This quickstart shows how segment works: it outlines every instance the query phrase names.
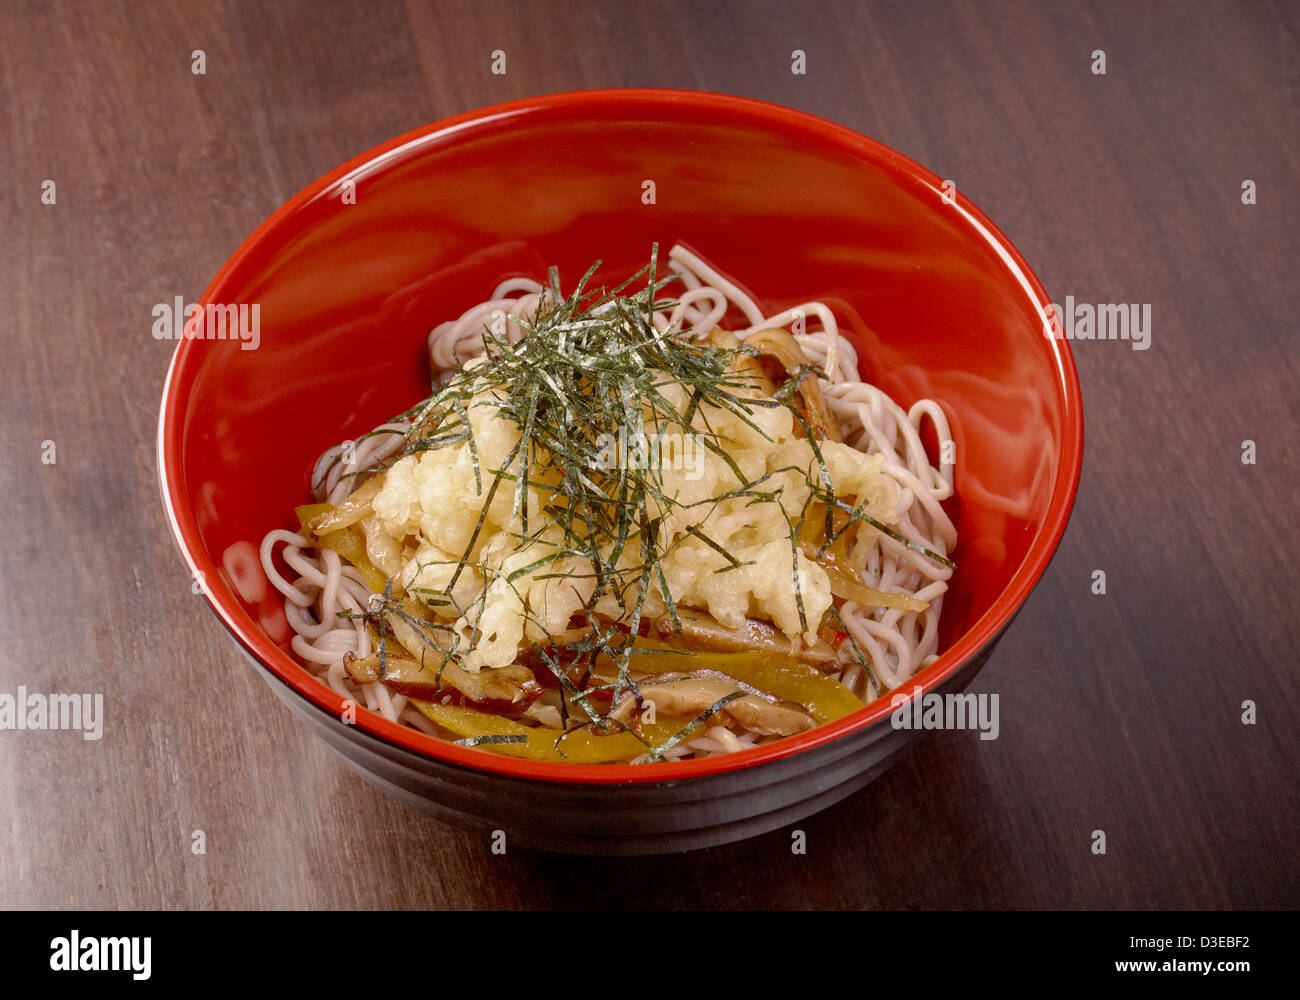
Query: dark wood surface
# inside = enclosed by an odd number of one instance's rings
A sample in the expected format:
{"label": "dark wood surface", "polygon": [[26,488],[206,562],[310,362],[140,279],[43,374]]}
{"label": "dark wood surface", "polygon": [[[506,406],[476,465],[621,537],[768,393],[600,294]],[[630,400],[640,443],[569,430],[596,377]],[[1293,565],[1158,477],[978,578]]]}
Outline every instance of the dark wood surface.
{"label": "dark wood surface", "polygon": [[[0,732],[0,907],[717,907],[928,908],[1293,907],[1300,903],[1297,666],[1297,288],[1297,4],[1293,3],[470,3],[5,3],[0,4],[0,322],[2,332],[0,614],[0,690],[103,692],[107,726],[97,743],[68,732]],[[865,791],[804,823],[809,852],[793,856],[789,831],[694,855],[629,861],[491,852],[487,841],[440,826],[366,786],[292,720],[192,591],[160,510],[154,456],[157,404],[173,344],[151,338],[153,304],[196,296],[241,240],[292,193],[359,151],[428,121],[506,99],[572,89],[637,84],[739,93],[807,110],[872,135],[952,179],[1006,231],[1057,300],[1151,303],[1152,347],[1139,353],[1122,342],[1075,343],[1087,417],[1084,477],[1071,525],[1055,560],[973,689],[1001,693],[1001,737],[982,743],[974,732],[929,733],[916,752]],[[508,52],[507,75],[489,73],[491,50]],[[791,49],[807,51],[807,75],[790,73]],[[207,75],[191,74],[191,50],[206,50]],[[1107,854],[1092,853],[1092,831],[1106,831]],[[41,204],[44,180],[56,181],[56,204]],[[1257,205],[1241,203],[1246,179],[1257,183]],[[193,830],[205,831],[206,855],[191,853]],[[1090,592],[1096,569],[1107,573],[1107,594]],[[1257,464],[1242,464],[1244,440],[1256,442]],[[1257,705],[1257,724],[1242,724],[1244,700]],[[1090,71],[1096,49],[1106,52],[1106,75]],[[57,463],[41,464],[44,441],[55,442]]]}

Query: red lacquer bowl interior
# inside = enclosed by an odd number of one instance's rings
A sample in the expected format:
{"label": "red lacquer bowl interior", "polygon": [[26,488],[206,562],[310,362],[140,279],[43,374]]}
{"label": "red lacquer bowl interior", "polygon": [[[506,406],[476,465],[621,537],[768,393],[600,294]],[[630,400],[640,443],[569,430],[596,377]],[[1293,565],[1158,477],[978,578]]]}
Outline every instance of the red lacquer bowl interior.
{"label": "red lacquer bowl interior", "polygon": [[[1047,337],[1046,294],[1006,237],[960,194],[948,204],[937,176],[869,138],[800,112],[739,98],[683,91],[621,90],[554,95],[503,105],[433,124],[364,154],[305,189],[254,232],[213,279],[201,302],[258,305],[258,340],[180,339],[163,394],[158,446],[163,496],[180,549],[227,629],[277,678],[323,710],[340,716],[343,700],[283,652],[283,622],[271,595],[248,604],[238,596],[222,558],[241,541],[257,545],[271,527],[296,527],[291,508],[308,500],[308,472],[322,449],[370,429],[428,394],[425,333],[480,300],[505,276],[541,276],[555,264],[567,290],[597,256],[607,282],[626,277],[647,261],[651,243],[684,242],[746,287],[771,311],[816,299],[830,304],[861,354],[862,374],[906,406],[924,395],[942,402],[956,441],[956,498],[947,505],[958,527],[957,569],[943,611],[940,658],[916,677],[927,688],[956,672],[1005,626],[1043,572],[1066,525],[1081,469],[1082,419],[1076,372],[1066,342]],[[483,770],[551,780],[601,782],[662,780],[726,771],[792,754],[884,719],[891,709],[885,698],[836,723],[749,751],[700,760],[644,766],[534,763],[445,743],[360,710],[357,728],[427,755]],[[642,197],[653,180],[654,204]]]}

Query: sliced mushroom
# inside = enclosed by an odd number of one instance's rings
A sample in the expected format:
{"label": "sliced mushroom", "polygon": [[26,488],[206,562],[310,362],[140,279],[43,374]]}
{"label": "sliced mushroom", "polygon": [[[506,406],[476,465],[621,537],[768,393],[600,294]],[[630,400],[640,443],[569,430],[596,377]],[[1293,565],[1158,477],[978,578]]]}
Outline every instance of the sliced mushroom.
{"label": "sliced mushroom", "polygon": [[[422,607],[409,595],[386,604],[383,619],[400,645],[392,644],[388,647],[384,675],[380,678],[378,653],[354,662],[347,671],[359,684],[381,680],[394,691],[413,697],[427,699],[444,693],[449,687],[477,705],[500,711],[521,710],[537,698],[543,689],[527,666],[514,664],[497,668],[485,668],[472,672],[462,667],[449,649],[450,629],[426,621]],[[370,679],[359,679],[358,670]]]}
{"label": "sliced mushroom", "polygon": [[801,643],[797,652],[788,637],[770,625],[747,618],[739,629],[727,628],[705,613],[683,611],[678,612],[682,628],[679,633],[670,616],[659,617],[654,624],[654,628],[660,636],[693,650],[711,652],[770,652],[790,656],[810,664],[821,666],[838,662],[837,654],[829,643],[821,638],[812,646]]}
{"label": "sliced mushroom", "polygon": [[[746,380],[748,387],[763,397],[771,397],[775,391],[773,383],[754,354],[741,351],[734,355],[733,364],[738,374]],[[716,326],[705,338],[706,343],[731,351],[736,351],[743,346],[735,335]]]}
{"label": "sliced mushroom", "polygon": [[520,718],[528,719],[537,722],[544,727],[558,730],[563,729],[563,721],[559,710],[554,706],[537,701],[531,704],[525,711],[520,714]]}
{"label": "sliced mushroom", "polygon": [[[764,329],[750,334],[745,341],[746,345],[754,348],[762,355],[774,357],[791,377],[797,369],[810,367],[809,360],[791,334],[781,329]],[[803,413],[815,437],[842,443],[842,434],[838,421],[830,414],[815,374],[807,374],[800,380],[798,391],[804,403]]]}
{"label": "sliced mushroom", "polygon": [[462,697],[456,699],[486,710],[506,714],[522,713],[544,691],[526,667],[515,665],[496,668],[483,668],[475,674],[465,670],[452,659],[443,662],[442,657],[427,657],[424,662],[388,650],[382,661],[379,651],[361,659],[349,653],[343,661],[350,679],[359,684],[382,682],[395,693],[428,701],[455,693]]}
{"label": "sliced mushroom", "polygon": [[[696,717],[729,695],[744,690],[743,695],[728,702],[718,713],[729,716],[746,729],[760,735],[787,736],[813,728],[815,721],[801,706],[778,698],[736,680],[718,671],[702,670],[688,673],[659,675],[650,680],[638,682],[642,703],[649,701],[655,704],[656,714]],[[638,706],[636,696],[629,692],[610,715],[614,720],[627,721]]]}

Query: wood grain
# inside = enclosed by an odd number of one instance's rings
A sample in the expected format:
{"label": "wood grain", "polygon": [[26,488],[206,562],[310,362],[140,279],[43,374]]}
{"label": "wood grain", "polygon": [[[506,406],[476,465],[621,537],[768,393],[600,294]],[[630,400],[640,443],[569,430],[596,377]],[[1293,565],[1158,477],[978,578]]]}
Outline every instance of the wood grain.
{"label": "wood grain", "polygon": [[[0,13],[0,333],[3,338],[0,489],[8,514],[0,558],[0,690],[103,692],[108,720],[100,742],[67,732],[0,732],[0,907],[907,908],[1295,907],[1299,902],[1297,759],[1297,421],[1297,5],[1284,3],[585,3],[134,3],[6,3]],[[807,110],[871,135],[951,178],[1008,233],[1057,300],[1151,303],[1152,347],[1136,352],[1123,342],[1076,343],[1087,421],[1084,477],[1072,523],[1054,563],[974,687],[1001,694],[1001,738],[937,732],[874,786],[807,822],[808,855],[791,855],[789,832],[689,856],[627,861],[490,852],[487,842],[439,826],[373,791],[295,725],[192,591],[159,508],[153,450],[160,387],[173,345],[151,338],[153,304],[195,298],[236,245],[289,195],[352,155],[431,119],[534,93],[638,84],[739,93]],[[491,50],[507,50],[507,75],[489,73]],[[790,73],[791,49],[807,51],[807,75]],[[191,51],[202,48],[208,73],[191,74]],[[1107,572],[1108,593],[1090,593],[1095,569]],[[1089,851],[1096,829],[1107,832],[1106,856]],[[1240,722],[1245,699],[1258,705],[1257,725]],[[1107,75],[1090,72],[1095,49],[1106,51]],[[1258,463],[1241,462],[1243,440],[1256,441]],[[207,854],[191,853],[192,831],[205,831]],[[1258,204],[1241,202],[1245,179],[1256,181]],[[41,204],[44,180],[56,181],[56,204]],[[57,464],[41,464],[44,441],[56,442]]]}

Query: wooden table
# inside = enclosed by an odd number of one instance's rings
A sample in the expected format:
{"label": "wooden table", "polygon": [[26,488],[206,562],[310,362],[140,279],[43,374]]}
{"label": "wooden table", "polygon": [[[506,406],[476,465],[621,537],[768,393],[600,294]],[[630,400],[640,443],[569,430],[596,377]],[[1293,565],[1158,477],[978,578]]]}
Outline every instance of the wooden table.
{"label": "wooden table", "polygon": [[[926,908],[1295,907],[1300,900],[1297,866],[1297,460],[1297,47],[1300,7],[1289,3],[905,3],[205,3],[5,3],[0,18],[0,294],[3,367],[0,691],[102,691],[107,707],[101,741],[66,732],[0,732],[0,907],[727,907]],[[1151,304],[1151,349],[1115,342],[1075,343],[1088,423],[1083,484],[1059,554],[973,689],[1001,691],[1001,737],[982,743],[975,732],[929,733],[916,752],[865,791],[805,823],[808,855],[791,855],[789,831],[694,855],[627,861],[491,852],[487,841],[440,826],[370,789],[295,724],[192,591],[160,507],[153,450],[160,385],[174,345],[151,337],[153,304],[196,297],[241,239],[295,191],[357,152],[432,119],[533,93],[633,84],[739,93],[807,110],[876,137],[955,181],[1017,244],[1057,300]],[[495,49],[508,52],[507,74],[489,72]],[[792,49],[806,51],[806,75],[791,73]],[[1092,853],[1092,831],[1106,831],[1107,854]],[[193,50],[205,50],[206,75],[192,73]],[[1107,594],[1091,593],[1096,569],[1107,573]],[[1257,724],[1242,724],[1244,700],[1255,702]]]}

